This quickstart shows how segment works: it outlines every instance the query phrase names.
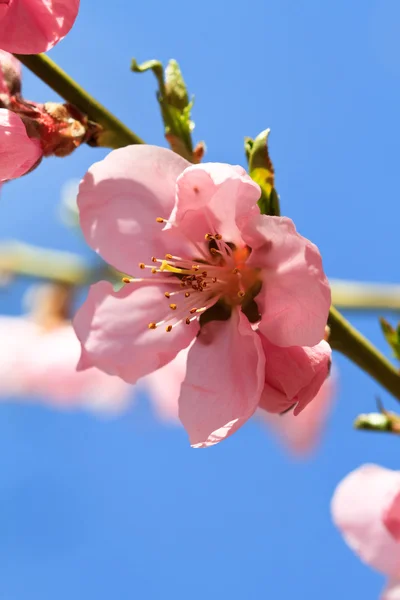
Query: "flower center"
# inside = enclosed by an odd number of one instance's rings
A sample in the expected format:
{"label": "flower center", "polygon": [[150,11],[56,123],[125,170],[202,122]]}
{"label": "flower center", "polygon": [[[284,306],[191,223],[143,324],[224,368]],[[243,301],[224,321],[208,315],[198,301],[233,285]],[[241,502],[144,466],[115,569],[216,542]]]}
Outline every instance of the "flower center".
{"label": "flower center", "polygon": [[[147,325],[151,330],[164,325],[167,332],[183,322],[188,325],[209,311],[209,320],[220,319],[216,314],[222,310],[225,318],[229,318],[231,312],[234,307],[239,307],[246,313],[245,307],[251,303],[261,287],[260,270],[247,266],[247,260],[251,252],[250,248],[246,246],[238,248],[232,244],[225,242],[219,233],[206,233],[204,245],[196,245],[196,255],[192,257],[184,257],[168,254],[162,258],[152,257],[152,264],[138,263],[141,269],[150,271],[153,277],[139,279],[123,278],[124,283],[141,282],[156,284],[168,284],[171,289],[165,292],[166,302],[169,302],[170,316],[158,322],[152,321]],[[165,222],[161,218],[157,222]]]}

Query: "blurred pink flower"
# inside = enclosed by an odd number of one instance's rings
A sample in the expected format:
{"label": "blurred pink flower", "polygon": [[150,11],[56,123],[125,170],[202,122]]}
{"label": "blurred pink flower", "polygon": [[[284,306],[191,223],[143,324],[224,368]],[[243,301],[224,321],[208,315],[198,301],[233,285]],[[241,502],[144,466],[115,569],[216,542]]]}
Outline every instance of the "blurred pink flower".
{"label": "blurred pink flower", "polygon": [[355,470],[344,478],[335,491],[332,501],[332,513],[334,522],[340,530],[346,542],[360,557],[365,563],[386,575],[390,578],[389,587],[385,590],[382,600],[395,600],[399,598],[400,582],[400,471],[395,471],[371,464],[366,464]]}
{"label": "blurred pink flower", "polygon": [[60,41],[68,33],[75,21],[79,7],[79,0],[0,0],[0,48],[11,53],[24,54],[35,54],[47,51]]}
{"label": "blurred pink flower", "polygon": [[335,381],[331,374],[325,381],[315,397],[297,417],[291,411],[283,414],[273,414],[263,410],[258,410],[258,415],[282,441],[290,451],[297,455],[305,456],[313,451],[319,442],[331,408],[335,390]]}
{"label": "blurred pink flower", "polygon": [[[279,346],[315,346],[323,339],[330,303],[330,292],[318,250],[311,242],[299,235],[290,219],[260,215],[257,203],[261,190],[241,167],[215,163],[194,166],[169,150],[148,146],[132,146],[111,152],[104,160],[92,166],[81,184],[78,200],[81,225],[88,243],[118,270],[138,277],[117,292],[105,281],[91,287],[88,298],[74,319],[74,326],[82,345],[80,369],[94,366],[132,383],[167,364],[194,340],[188,354],[186,376],[180,388],[179,415],[194,447],[204,447],[214,444],[236,431],[257,409],[265,384],[265,358],[262,337]],[[300,400],[297,413],[312,399],[310,394]],[[272,400],[267,410],[282,410]],[[285,405],[285,409],[298,401],[293,397]]]}
{"label": "blurred pink flower", "polygon": [[388,584],[384,591],[382,597],[381,595],[381,600],[400,600],[400,579],[396,580],[391,580]]}
{"label": "blurred pink flower", "polygon": [[47,330],[32,320],[20,317],[0,317],[0,337],[8,342],[0,346],[0,395],[4,397],[26,397],[43,400],[54,406],[69,408],[77,406],[85,406],[95,410],[110,412],[117,412],[127,406],[132,388],[119,378],[110,376],[95,368],[82,372],[76,372],[76,363],[79,356],[79,344],[71,325],[66,324]]}
{"label": "blurred pink flower", "polygon": [[20,117],[9,110],[0,108],[0,182],[2,182],[19,177],[29,171],[42,157],[42,151],[39,141],[28,137],[24,124]]}

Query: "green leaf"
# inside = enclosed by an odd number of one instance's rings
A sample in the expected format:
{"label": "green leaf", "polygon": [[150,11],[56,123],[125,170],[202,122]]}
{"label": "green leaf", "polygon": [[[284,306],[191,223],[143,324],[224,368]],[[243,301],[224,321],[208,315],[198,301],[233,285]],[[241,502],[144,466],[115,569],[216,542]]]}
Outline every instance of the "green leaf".
{"label": "green leaf", "polygon": [[[165,93],[168,103],[183,112],[190,104],[188,93],[180,68],[176,60],[171,59],[168,64],[165,71]],[[189,112],[189,118],[190,116],[190,110]]]}
{"label": "green leaf", "polygon": [[251,152],[254,144],[254,140],[253,139],[249,137],[245,137],[244,142],[244,146],[246,158],[249,163],[249,161]]}
{"label": "green leaf", "polygon": [[199,162],[197,154],[194,154],[192,139],[191,135],[195,125],[191,119],[191,110],[193,106],[193,99],[190,100],[182,74],[178,64],[176,60],[172,59],[168,64],[165,71],[165,77],[162,62],[155,60],[150,60],[138,65],[136,60],[132,60],[131,68],[135,72],[143,72],[152,70],[156,77],[158,82],[158,91],[157,96],[165,129],[165,136],[173,151],[174,151],[193,163]]}
{"label": "green leaf", "polygon": [[391,347],[394,355],[396,359],[400,360],[400,322],[395,330],[390,323],[383,318],[380,318],[380,325],[386,340]]}
{"label": "green leaf", "polygon": [[261,196],[258,202],[261,214],[276,216],[280,215],[279,197],[274,186],[274,170],[272,162],[269,155],[268,140],[270,129],[262,131],[253,141],[250,137],[245,139],[245,150],[249,165],[249,173],[252,178],[261,188]]}
{"label": "green leaf", "polygon": [[149,70],[153,71],[153,72],[157,79],[159,86],[160,92],[164,90],[164,79],[163,66],[161,62],[157,60],[153,59],[144,62],[139,65],[135,59],[132,59],[131,64],[131,70],[134,72],[141,73],[145,72]]}

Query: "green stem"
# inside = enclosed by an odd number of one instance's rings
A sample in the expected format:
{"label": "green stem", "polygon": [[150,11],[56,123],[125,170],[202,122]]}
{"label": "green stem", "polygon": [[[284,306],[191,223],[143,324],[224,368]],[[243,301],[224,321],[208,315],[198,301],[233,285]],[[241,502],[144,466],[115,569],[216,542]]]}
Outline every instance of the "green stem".
{"label": "green stem", "polygon": [[101,125],[104,129],[101,139],[101,145],[112,148],[117,148],[133,144],[144,144],[143,140],[139,137],[89,94],[80,86],[64,71],[53,61],[47,56],[43,54],[33,55],[23,55],[15,54],[16,58],[63,98],[68,102],[75,106],[86,115],[91,120]]}
{"label": "green stem", "polygon": [[331,330],[329,341],[333,349],[337,350],[346,356],[375,379],[389,392],[400,401],[400,375],[398,371],[382,353],[376,348],[359,332],[333,307],[331,307],[328,323]]}
{"label": "green stem", "polygon": [[15,241],[5,242],[0,244],[0,274],[11,275],[17,274],[45,279],[73,285],[82,285],[93,279],[93,272],[88,268],[83,260],[78,256],[72,253],[41,248]]}
{"label": "green stem", "polygon": [[385,310],[400,311],[400,285],[357,282],[341,280],[330,280],[332,295],[332,302],[336,307],[355,310]]}

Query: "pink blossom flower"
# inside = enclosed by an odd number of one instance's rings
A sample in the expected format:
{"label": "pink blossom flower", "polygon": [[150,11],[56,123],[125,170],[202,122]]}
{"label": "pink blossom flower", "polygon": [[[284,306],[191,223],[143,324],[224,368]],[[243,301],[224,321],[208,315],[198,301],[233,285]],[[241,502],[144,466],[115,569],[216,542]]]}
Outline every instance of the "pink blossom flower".
{"label": "pink blossom flower", "polygon": [[[132,146],[111,152],[105,160],[93,165],[81,184],[78,200],[81,226],[89,244],[117,269],[134,277],[117,293],[108,282],[100,282],[91,287],[86,301],[74,319],[74,326],[82,345],[79,369],[95,366],[132,383],[167,364],[194,340],[188,353],[186,375],[180,388],[179,415],[194,447],[210,446],[234,432],[254,414],[265,387],[265,355],[262,336],[278,346],[315,346],[323,339],[330,303],[330,292],[318,250],[311,242],[299,235],[290,219],[261,216],[256,204],[261,190],[241,167],[215,163],[194,166],[169,150],[148,146]],[[312,398],[301,399],[299,410]]]}
{"label": "pink blossom flower", "polygon": [[360,557],[366,563],[386,575],[390,578],[389,587],[385,590],[382,600],[394,600],[399,598],[400,584],[400,471],[395,471],[371,464],[366,464],[355,470],[344,478],[337,488],[332,500],[332,509],[333,519],[347,543]]}
{"label": "pink blossom flower", "polygon": [[0,395],[4,397],[26,397],[40,399],[54,406],[69,408],[76,406],[85,406],[92,409],[110,412],[120,411],[128,405],[131,387],[117,377],[110,376],[95,368],[82,372],[76,372],[76,364],[79,354],[79,345],[71,325],[66,324],[47,330],[30,319],[19,317],[0,317],[0,337],[8,342],[0,347]]}
{"label": "pink blossom flower", "polygon": [[0,182],[2,182],[19,177],[27,172],[41,159],[42,153],[41,147],[39,141],[28,137],[24,124],[20,117],[14,113],[6,109],[0,109]]}
{"label": "pink blossom flower", "polygon": [[60,41],[68,33],[75,21],[79,7],[79,0],[0,0],[0,48],[12,53],[25,54],[35,54],[47,51]]}
{"label": "pink blossom flower", "polygon": [[284,443],[293,454],[304,456],[312,452],[316,447],[319,442],[331,408],[334,395],[334,391],[335,385],[333,376],[329,376],[325,381],[313,400],[305,408],[298,416],[294,415],[293,412],[287,412],[283,414],[273,414],[262,409],[258,413],[259,416]]}

